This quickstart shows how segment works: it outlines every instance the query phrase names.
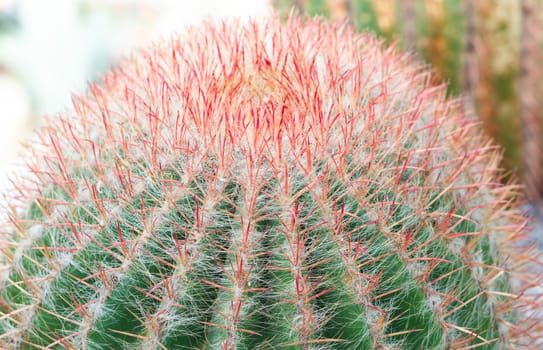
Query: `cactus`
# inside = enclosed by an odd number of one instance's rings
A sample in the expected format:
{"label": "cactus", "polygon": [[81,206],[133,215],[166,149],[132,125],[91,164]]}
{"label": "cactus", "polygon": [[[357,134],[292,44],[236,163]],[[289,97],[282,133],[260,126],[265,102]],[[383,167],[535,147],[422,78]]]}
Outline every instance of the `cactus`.
{"label": "cactus", "polygon": [[523,218],[515,208],[515,186],[500,184],[499,152],[489,145],[459,101],[446,99],[445,87],[430,87],[430,73],[404,54],[385,48],[371,35],[354,33],[348,26],[294,17],[283,23],[277,17],[244,23],[235,20],[202,24],[127,60],[73,102],[73,107],[46,125],[28,151],[34,156],[6,196],[8,215],[1,251],[3,267],[0,277],[0,348],[5,349],[496,349],[527,347],[541,336],[541,323],[532,311],[538,308],[538,295],[525,293],[536,282],[527,265],[536,256],[518,247],[525,234]]}

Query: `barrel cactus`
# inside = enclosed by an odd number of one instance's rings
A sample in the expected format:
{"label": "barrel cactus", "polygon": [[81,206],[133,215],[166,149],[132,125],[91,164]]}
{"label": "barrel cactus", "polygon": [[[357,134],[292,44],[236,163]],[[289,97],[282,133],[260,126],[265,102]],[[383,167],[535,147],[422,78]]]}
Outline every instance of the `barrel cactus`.
{"label": "barrel cactus", "polygon": [[46,124],[30,147],[27,171],[14,180],[13,189],[6,193],[6,219],[1,242],[0,307],[0,348],[7,349],[500,349],[529,347],[541,334],[541,324],[535,313],[540,295],[534,289],[535,279],[527,265],[536,255],[518,246],[525,234],[523,218],[515,208],[515,186],[500,185],[499,156],[458,101],[446,100],[444,87],[430,87],[431,74],[406,55],[384,47],[371,35],[354,33],[348,26],[311,19],[274,18],[243,22],[234,20],[203,24],[125,60],[84,95],[74,97],[72,107]]}

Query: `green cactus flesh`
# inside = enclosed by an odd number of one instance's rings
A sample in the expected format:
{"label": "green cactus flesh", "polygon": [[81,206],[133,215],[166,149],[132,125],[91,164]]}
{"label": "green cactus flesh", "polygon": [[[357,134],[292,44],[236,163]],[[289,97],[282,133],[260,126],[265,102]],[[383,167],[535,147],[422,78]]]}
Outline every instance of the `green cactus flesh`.
{"label": "green cactus flesh", "polygon": [[521,266],[528,257],[511,248],[523,233],[521,216],[511,207],[512,187],[499,184],[498,157],[457,102],[446,100],[444,88],[428,88],[429,74],[408,57],[382,47],[374,37],[354,33],[347,27],[293,18],[282,24],[277,18],[245,23],[231,21],[204,24],[123,62],[84,96],[75,98],[72,110],[48,123],[31,149],[35,156],[9,196],[7,232],[1,248],[3,269],[0,275],[0,348],[7,349],[497,349],[528,345],[541,334],[537,320],[524,316],[523,307],[537,304],[523,295],[522,284],[511,282],[530,279]]}

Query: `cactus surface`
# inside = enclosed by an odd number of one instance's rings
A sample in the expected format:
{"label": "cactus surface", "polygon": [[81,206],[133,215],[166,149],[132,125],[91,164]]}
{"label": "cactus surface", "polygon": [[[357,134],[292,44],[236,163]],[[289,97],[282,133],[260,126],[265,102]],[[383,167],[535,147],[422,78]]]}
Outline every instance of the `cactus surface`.
{"label": "cactus surface", "polygon": [[464,113],[460,103],[445,98],[445,87],[429,87],[430,73],[407,56],[382,47],[371,35],[356,34],[347,26],[322,22],[316,19],[269,19],[244,23],[232,20],[193,28],[126,61],[74,101],[72,109],[47,124],[29,151],[34,157],[7,196],[9,214],[1,247],[3,266],[0,276],[0,349],[502,349],[527,347],[541,335],[541,322],[529,316],[539,297],[523,293],[534,280],[526,266],[532,255],[515,247],[524,236],[523,219],[514,208],[515,187],[500,185],[499,153],[484,140],[475,122]]}

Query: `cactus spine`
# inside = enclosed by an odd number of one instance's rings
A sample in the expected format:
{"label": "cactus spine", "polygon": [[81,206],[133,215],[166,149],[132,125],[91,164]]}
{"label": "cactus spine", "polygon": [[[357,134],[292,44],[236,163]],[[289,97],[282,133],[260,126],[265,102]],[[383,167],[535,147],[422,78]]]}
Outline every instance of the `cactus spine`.
{"label": "cactus spine", "polygon": [[37,157],[10,196],[9,234],[1,248],[5,267],[0,279],[0,347],[8,349],[440,349],[488,349],[528,346],[541,335],[540,322],[528,313],[537,307],[537,297],[522,294],[534,279],[524,265],[533,258],[514,247],[523,236],[523,219],[512,207],[514,187],[499,185],[498,157],[457,102],[445,99],[444,88],[429,87],[429,73],[392,49],[382,49],[378,41],[369,35],[353,33],[349,27],[309,20],[274,18],[245,24],[234,21],[202,25],[126,61],[74,101],[73,111],[49,123],[32,149]]}

